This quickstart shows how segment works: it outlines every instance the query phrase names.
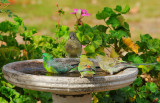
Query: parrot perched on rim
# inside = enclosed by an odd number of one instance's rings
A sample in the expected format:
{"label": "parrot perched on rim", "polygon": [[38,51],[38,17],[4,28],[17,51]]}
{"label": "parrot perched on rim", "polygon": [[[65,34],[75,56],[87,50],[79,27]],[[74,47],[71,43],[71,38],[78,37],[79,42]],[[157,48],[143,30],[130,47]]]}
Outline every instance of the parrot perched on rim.
{"label": "parrot perched on rim", "polygon": [[68,54],[69,58],[76,58],[80,57],[82,50],[82,46],[76,35],[76,33],[72,32],[69,33],[69,38],[65,45],[65,49]]}
{"label": "parrot perched on rim", "polygon": [[133,64],[135,63],[128,64],[128,63],[124,61],[120,61],[106,56],[98,55],[96,58],[101,69],[108,73],[110,73],[112,75],[114,73],[118,72],[123,69],[129,67],[135,67],[141,65],[153,65],[158,63],[148,63],[144,64],[146,63],[138,64]]}
{"label": "parrot perched on rim", "polygon": [[86,55],[81,55],[80,58],[80,62],[78,66],[78,70],[80,73],[82,78],[83,77],[93,77],[94,74],[95,76],[95,67],[93,63],[94,62],[92,62],[88,59]]}
{"label": "parrot perched on rim", "polygon": [[53,58],[53,56],[47,53],[43,53],[43,65],[47,72],[58,74],[63,74],[68,72],[73,69],[76,69],[74,68],[76,67],[71,65],[58,62],[56,62]]}

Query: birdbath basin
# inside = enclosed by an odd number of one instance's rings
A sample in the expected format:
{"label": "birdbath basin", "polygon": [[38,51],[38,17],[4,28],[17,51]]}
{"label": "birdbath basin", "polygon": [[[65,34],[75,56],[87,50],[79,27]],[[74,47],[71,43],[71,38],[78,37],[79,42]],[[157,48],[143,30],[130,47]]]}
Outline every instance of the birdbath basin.
{"label": "birdbath basin", "polygon": [[[40,91],[51,92],[52,94],[53,102],[56,103],[91,103],[91,93],[93,92],[97,92],[113,90],[119,89],[129,85],[137,78],[138,70],[137,68],[129,68],[125,69],[122,71],[113,75],[97,75],[92,78],[80,78],[79,76],[75,75],[56,75],[52,76],[40,74],[36,74],[36,73],[41,72],[45,72],[45,70],[43,66],[43,60],[41,59],[36,59],[34,60],[30,60],[15,62],[7,64],[3,67],[3,71],[4,77],[7,81],[19,87],[34,90]],[[54,59],[58,62],[62,62],[72,64],[78,63],[79,62],[79,58],[56,58],[58,59]],[[91,59],[94,63],[96,66],[97,64],[96,60],[92,59]]]}

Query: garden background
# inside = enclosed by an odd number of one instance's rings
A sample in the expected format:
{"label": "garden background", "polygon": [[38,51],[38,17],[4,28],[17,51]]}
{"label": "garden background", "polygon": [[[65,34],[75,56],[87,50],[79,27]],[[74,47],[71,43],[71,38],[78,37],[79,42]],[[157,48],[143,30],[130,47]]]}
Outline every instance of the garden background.
{"label": "garden background", "polygon": [[[160,62],[160,34],[160,11],[159,13],[160,6],[160,2],[157,0],[104,0],[51,0],[8,0],[12,4],[7,7],[3,10],[11,10],[4,13],[0,10],[0,68],[4,65],[11,62],[29,59],[36,59],[42,57],[42,52],[45,51],[52,54],[55,57],[65,57],[65,53],[63,49],[65,43],[63,40],[57,42],[54,37],[56,33],[56,26],[58,22],[59,16],[58,16],[56,3],[66,12],[61,17],[60,24],[65,26],[60,26],[58,35],[62,37],[67,35],[69,32],[69,28],[74,31],[74,25],[76,24],[76,20],[75,16],[70,14],[76,8],[86,9],[91,15],[83,19],[83,22],[89,25],[85,25],[89,31],[94,29],[89,26],[93,26],[102,24],[106,25],[104,21],[96,19],[96,15],[98,11],[102,11],[104,7],[108,7],[113,9],[116,8],[116,5],[121,5],[123,9],[126,5],[130,5],[130,11],[126,14],[121,12],[120,8],[116,10],[125,17],[126,22],[128,22],[129,26],[122,27],[122,25],[118,24],[121,28],[126,30],[127,32],[130,27],[131,38],[134,42],[140,46],[139,55],[132,50],[129,51],[127,55],[123,57],[124,60],[133,62],[134,63],[139,63]],[[135,82],[131,85],[124,88],[118,90],[98,93],[93,93],[93,102],[96,103],[135,103],[160,103],[160,94],[159,90],[160,82],[159,84],[160,76],[159,72],[160,70],[160,63],[156,64],[158,65],[152,66],[145,66],[140,68],[138,77]],[[52,101],[50,93],[39,92],[20,88],[10,84],[4,79],[3,74],[0,69],[0,103],[51,103]],[[114,28],[112,33],[116,35],[113,39],[117,40],[116,43],[121,43],[122,41],[123,35],[117,36],[116,30],[120,28],[114,27],[113,21],[109,24]],[[108,47],[107,42],[110,46],[113,43],[108,40],[103,44],[96,43],[96,49],[100,49],[97,47],[101,45]],[[82,27],[81,27],[76,30],[81,33]],[[126,46],[120,46],[125,50]],[[104,35],[104,30],[99,30],[99,32],[103,32]],[[85,44],[84,39],[83,43]],[[85,34],[81,35],[84,36]]]}

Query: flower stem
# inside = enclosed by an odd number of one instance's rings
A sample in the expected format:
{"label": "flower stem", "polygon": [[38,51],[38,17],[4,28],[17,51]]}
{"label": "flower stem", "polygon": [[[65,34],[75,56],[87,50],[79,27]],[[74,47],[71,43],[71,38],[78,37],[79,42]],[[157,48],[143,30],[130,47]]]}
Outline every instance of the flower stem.
{"label": "flower stem", "polygon": [[57,28],[57,35],[59,30],[59,29],[60,17],[60,13],[59,15]]}

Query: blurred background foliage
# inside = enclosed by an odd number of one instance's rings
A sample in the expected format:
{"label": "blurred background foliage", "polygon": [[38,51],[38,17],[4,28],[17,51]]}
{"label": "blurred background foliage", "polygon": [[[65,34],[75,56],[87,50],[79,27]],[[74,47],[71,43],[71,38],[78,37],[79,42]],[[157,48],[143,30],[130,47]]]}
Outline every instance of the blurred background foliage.
{"label": "blurred background foliage", "polygon": [[[126,4],[129,5],[131,9],[129,13],[125,16],[126,20],[130,25],[131,32],[133,40],[137,40],[138,39],[140,34],[144,34],[147,33],[152,34],[152,37],[156,37],[160,38],[160,35],[158,35],[160,32],[160,21],[160,12],[158,11],[160,7],[160,3],[159,0],[75,0],[24,0],[8,0],[13,4],[6,8],[9,9],[15,13],[22,18],[23,18],[25,25],[29,28],[36,28],[38,32],[39,35],[53,35],[55,30],[55,26],[57,23],[58,18],[58,14],[55,12],[57,11],[56,2],[58,2],[60,8],[64,8],[62,9],[66,12],[65,13],[61,18],[60,24],[69,26],[72,31],[76,21],[75,16],[69,14],[72,12],[74,8],[78,8],[87,9],[91,16],[88,17],[82,20],[86,23],[90,25],[104,24],[104,22],[102,21],[96,20],[96,14],[97,12],[102,10],[104,6],[105,7],[109,7],[113,8],[117,5],[121,5],[123,8]],[[6,16],[2,15],[0,15],[0,21],[6,19],[7,15]]]}

